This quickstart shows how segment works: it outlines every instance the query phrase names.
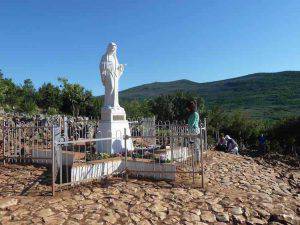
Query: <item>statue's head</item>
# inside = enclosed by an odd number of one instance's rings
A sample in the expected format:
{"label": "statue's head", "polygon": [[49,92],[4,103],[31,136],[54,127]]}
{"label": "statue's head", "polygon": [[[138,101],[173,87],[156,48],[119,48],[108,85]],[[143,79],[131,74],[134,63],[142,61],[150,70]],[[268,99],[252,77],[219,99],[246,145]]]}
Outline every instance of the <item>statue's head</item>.
{"label": "statue's head", "polygon": [[107,49],[107,53],[115,53],[117,49],[117,47],[116,43],[112,42],[110,44],[109,42]]}

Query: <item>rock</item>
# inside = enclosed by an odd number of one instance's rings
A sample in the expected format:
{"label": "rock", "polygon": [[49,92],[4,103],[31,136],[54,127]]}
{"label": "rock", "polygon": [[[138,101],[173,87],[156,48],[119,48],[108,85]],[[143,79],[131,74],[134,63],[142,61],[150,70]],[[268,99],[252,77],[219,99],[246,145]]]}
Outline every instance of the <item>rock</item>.
{"label": "rock", "polygon": [[286,214],[282,213],[280,214],[273,214],[272,216],[272,220],[278,222],[288,223],[293,224],[295,216],[294,218],[294,215],[290,214]]}
{"label": "rock", "polygon": [[95,202],[93,200],[87,199],[85,200],[84,200],[80,202],[82,205],[87,205],[92,204]]}
{"label": "rock", "polygon": [[247,224],[252,225],[260,225],[267,224],[267,221],[262,220],[257,218],[252,218],[248,220],[247,219]]}
{"label": "rock", "polygon": [[182,214],[180,212],[176,211],[175,211],[171,209],[172,210],[168,210],[168,215],[171,216],[179,216]]}
{"label": "rock", "polygon": [[168,215],[164,212],[160,212],[162,211],[158,212],[155,212],[156,216],[161,220],[164,220],[167,216]]}
{"label": "rock", "polygon": [[241,207],[235,207],[231,209],[231,213],[234,215],[242,215],[243,213],[243,211]]}
{"label": "rock", "polygon": [[81,191],[82,195],[86,197],[87,197],[91,194],[91,190],[89,189],[85,189]]}
{"label": "rock", "polygon": [[[139,213],[143,210],[143,206],[140,204],[136,204],[130,208],[129,211],[131,213]],[[119,209],[122,207],[117,207]],[[127,207],[126,205],[125,210]]]}
{"label": "rock", "polygon": [[269,203],[263,203],[265,202],[261,203],[261,205],[259,205],[265,209],[265,210],[269,211],[273,209],[274,207],[274,205]]}
{"label": "rock", "polygon": [[3,209],[8,208],[12,206],[14,206],[18,204],[18,200],[13,198],[7,198],[3,199],[0,199],[0,209]]}
{"label": "rock", "polygon": [[223,207],[221,205],[217,204],[213,204],[212,206],[211,204],[211,207],[214,212],[220,213],[224,211]]}
{"label": "rock", "polygon": [[36,215],[39,217],[44,218],[54,215],[54,212],[49,208],[45,208],[47,209],[43,209],[39,211],[38,211]]}
{"label": "rock", "polygon": [[189,190],[189,192],[193,198],[198,198],[203,196],[204,195],[203,192],[200,191],[196,189],[193,189]]}
{"label": "rock", "polygon": [[162,203],[156,203],[152,205],[149,209],[150,211],[154,212],[158,212],[167,211],[167,208],[162,205]]}
{"label": "rock", "polygon": [[244,217],[245,216],[239,215],[233,215],[232,217],[234,222],[238,224],[244,224],[246,220]]}
{"label": "rock", "polygon": [[218,213],[216,217],[217,220],[221,222],[229,222],[230,218],[229,220],[229,214],[226,212],[222,212],[224,213]]}
{"label": "rock", "polygon": [[54,216],[49,216],[51,217],[47,217],[43,218],[43,222],[46,224],[51,224],[60,225],[64,224],[65,220],[59,219]]}
{"label": "rock", "polygon": [[182,218],[184,220],[190,222],[200,221],[200,216],[192,213],[186,212],[184,212]]}
{"label": "rock", "polygon": [[66,223],[66,225],[81,225],[79,223],[71,220],[68,220]]}
{"label": "rock", "polygon": [[24,208],[20,208],[18,209],[11,214],[15,217],[21,217],[29,214],[31,212]]}
{"label": "rock", "polygon": [[145,219],[141,221],[138,223],[141,225],[151,225],[151,223],[147,220]]}
{"label": "rock", "polygon": [[205,211],[203,212],[202,212],[201,216],[201,220],[205,222],[209,222],[211,223],[216,221],[216,218],[214,214],[209,211]]}
{"label": "rock", "polygon": [[117,222],[117,215],[119,214],[111,214],[113,213],[110,214],[103,217],[103,220],[109,223],[114,224]]}
{"label": "rock", "polygon": [[270,217],[270,213],[267,211],[263,209],[256,209],[257,213],[262,217],[266,219],[268,219]]}
{"label": "rock", "polygon": [[254,218],[259,217],[259,215],[257,211],[256,211],[252,208],[245,208],[244,212],[244,216],[248,219],[252,218],[253,216]]}
{"label": "rock", "polygon": [[102,225],[105,223],[102,222],[100,223],[97,221],[89,219],[86,219],[84,223],[84,224],[93,225]]}
{"label": "rock", "polygon": [[230,199],[227,197],[223,198],[219,203],[220,204],[224,207],[228,207],[232,205],[232,203],[231,199]]}
{"label": "rock", "polygon": [[199,209],[192,209],[190,212],[197,215],[198,216],[202,215],[201,214],[201,210]]}
{"label": "rock", "polygon": [[85,198],[81,195],[75,195],[73,196],[74,200],[79,201],[83,201]]}
{"label": "rock", "polygon": [[140,216],[135,213],[131,213],[130,216],[130,217],[134,222],[139,223],[141,219],[140,220]]}
{"label": "rock", "polygon": [[78,221],[82,220],[84,218],[83,214],[74,214],[70,217],[73,218]]}
{"label": "rock", "polygon": [[[61,202],[63,200],[61,198],[53,197],[52,198],[48,200],[48,203],[52,205],[52,204]],[[31,198],[31,200],[32,200],[32,199]]]}

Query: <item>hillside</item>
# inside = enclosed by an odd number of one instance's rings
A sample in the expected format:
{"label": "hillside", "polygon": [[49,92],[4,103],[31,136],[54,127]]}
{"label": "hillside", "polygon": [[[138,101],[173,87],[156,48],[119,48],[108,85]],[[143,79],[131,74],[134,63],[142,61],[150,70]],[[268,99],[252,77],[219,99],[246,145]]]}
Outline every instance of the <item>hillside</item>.
{"label": "hillside", "polygon": [[169,82],[156,82],[139,86],[122,91],[120,94],[122,99],[142,99],[154,97],[163,94],[169,94],[179,91],[183,91],[195,93],[201,96],[205,99],[206,105],[210,107],[218,105],[223,107],[228,110],[238,109],[245,112],[249,113],[250,116],[256,118],[265,118],[276,119],[282,117],[297,115],[300,115],[300,71],[283,71],[285,72],[271,73],[257,73],[226,80],[204,83],[199,83],[187,80],[180,80]]}

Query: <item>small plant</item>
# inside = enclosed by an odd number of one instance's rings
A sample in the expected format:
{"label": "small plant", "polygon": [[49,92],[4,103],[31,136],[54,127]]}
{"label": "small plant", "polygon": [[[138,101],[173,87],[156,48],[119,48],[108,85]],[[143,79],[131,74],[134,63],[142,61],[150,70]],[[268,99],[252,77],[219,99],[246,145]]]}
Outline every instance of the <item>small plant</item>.
{"label": "small plant", "polygon": [[114,155],[110,155],[106,153],[95,153],[87,152],[86,156],[86,160],[88,161],[92,161],[97,160],[106,159],[114,157]]}

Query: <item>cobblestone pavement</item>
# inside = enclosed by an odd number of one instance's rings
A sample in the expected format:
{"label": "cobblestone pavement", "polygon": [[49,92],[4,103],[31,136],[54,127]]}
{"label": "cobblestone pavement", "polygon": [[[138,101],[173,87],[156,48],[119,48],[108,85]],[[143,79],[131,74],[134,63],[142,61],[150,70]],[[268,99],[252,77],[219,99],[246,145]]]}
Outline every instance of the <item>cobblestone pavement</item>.
{"label": "cobblestone pavement", "polygon": [[[300,174],[299,170],[280,164],[272,166],[262,161],[256,161],[251,158],[211,151],[208,155],[206,162],[206,189],[201,189],[196,186],[186,185],[190,177],[179,176],[176,184],[130,179],[127,183],[119,178],[113,178],[106,182],[100,183],[86,184],[69,190],[59,191],[55,197],[49,196],[50,185],[42,182],[50,175],[46,168],[42,167],[12,165],[0,166],[0,218],[1,224],[121,224],[139,224],[143,225],[154,224],[247,224],[300,224],[299,214],[300,210]],[[198,175],[195,180],[200,181]]]}

